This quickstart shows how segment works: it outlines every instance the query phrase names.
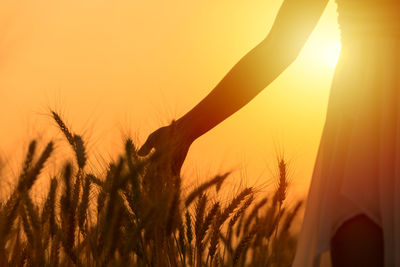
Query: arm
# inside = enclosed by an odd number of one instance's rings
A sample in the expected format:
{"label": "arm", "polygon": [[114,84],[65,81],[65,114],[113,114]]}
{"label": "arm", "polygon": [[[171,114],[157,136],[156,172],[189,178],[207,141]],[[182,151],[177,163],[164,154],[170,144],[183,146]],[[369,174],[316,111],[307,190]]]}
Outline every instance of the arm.
{"label": "arm", "polygon": [[189,140],[193,141],[220,123],[245,105],[282,73],[297,57],[309,36],[317,23],[325,8],[328,0],[285,0],[281,7],[271,30],[267,37],[240,60],[226,75],[212,91],[197,105],[190,111],[177,121],[177,125],[187,136]]}

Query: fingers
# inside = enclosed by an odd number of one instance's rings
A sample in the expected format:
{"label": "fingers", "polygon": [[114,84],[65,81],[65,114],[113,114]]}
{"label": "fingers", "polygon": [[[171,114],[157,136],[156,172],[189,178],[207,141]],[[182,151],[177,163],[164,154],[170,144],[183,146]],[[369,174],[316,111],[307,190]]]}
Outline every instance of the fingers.
{"label": "fingers", "polygon": [[145,156],[149,154],[151,150],[154,146],[153,136],[151,134],[146,141],[140,149],[139,148],[138,155],[141,156]]}

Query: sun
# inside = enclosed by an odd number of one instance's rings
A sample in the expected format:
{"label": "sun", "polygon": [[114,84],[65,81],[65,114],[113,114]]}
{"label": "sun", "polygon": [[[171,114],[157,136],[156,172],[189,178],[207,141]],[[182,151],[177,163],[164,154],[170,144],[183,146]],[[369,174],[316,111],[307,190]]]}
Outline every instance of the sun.
{"label": "sun", "polygon": [[304,59],[306,64],[311,67],[315,67],[319,68],[323,67],[331,68],[335,68],[340,55],[341,48],[341,44],[339,40],[326,39],[322,38],[315,38],[309,42],[306,46],[304,50]]}
{"label": "sun", "polygon": [[341,49],[341,44],[338,40],[337,42],[333,42],[328,44],[325,45],[327,46],[322,47],[320,52],[322,57],[323,61],[331,67],[335,67],[339,58],[340,53]]}

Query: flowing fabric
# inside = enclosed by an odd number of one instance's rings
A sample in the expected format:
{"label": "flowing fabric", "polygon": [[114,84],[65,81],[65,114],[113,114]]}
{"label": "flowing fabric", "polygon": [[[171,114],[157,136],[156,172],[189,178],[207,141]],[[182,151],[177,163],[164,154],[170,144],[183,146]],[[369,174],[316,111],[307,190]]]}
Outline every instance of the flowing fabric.
{"label": "flowing fabric", "polygon": [[327,115],[313,172],[304,219],[293,267],[301,267],[318,266],[320,254],[330,249],[330,239],[343,222],[362,212],[383,229],[385,267],[400,267],[400,1],[388,0],[337,0],[338,18],[342,39],[342,49],[332,84],[328,104]]}

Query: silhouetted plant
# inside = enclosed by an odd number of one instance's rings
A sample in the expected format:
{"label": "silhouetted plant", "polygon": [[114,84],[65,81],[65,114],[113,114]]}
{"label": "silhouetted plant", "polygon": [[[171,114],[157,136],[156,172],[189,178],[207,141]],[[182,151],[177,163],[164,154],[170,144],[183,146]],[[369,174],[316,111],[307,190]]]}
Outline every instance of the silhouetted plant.
{"label": "silhouetted plant", "polygon": [[110,162],[103,177],[97,177],[86,170],[87,158],[85,143],[81,136],[72,132],[55,111],[52,116],[71,147],[75,158],[74,162],[66,161],[57,176],[51,178],[48,194],[42,206],[38,206],[31,198],[30,191],[54,150],[54,145],[51,141],[37,157],[37,141],[33,140],[30,144],[14,191],[0,203],[0,266],[224,266],[290,266],[295,250],[295,237],[289,229],[302,204],[301,200],[291,209],[285,206],[287,189],[286,164],[283,159],[279,161],[280,178],[278,187],[273,196],[259,199],[258,193],[252,188],[245,188],[226,202],[213,196],[213,186],[218,192],[230,173],[218,175],[195,188],[190,192],[182,192],[181,177],[174,175],[165,164],[169,162],[161,151],[144,158],[138,157],[135,145],[130,139],[125,141],[125,150],[116,162]]}

